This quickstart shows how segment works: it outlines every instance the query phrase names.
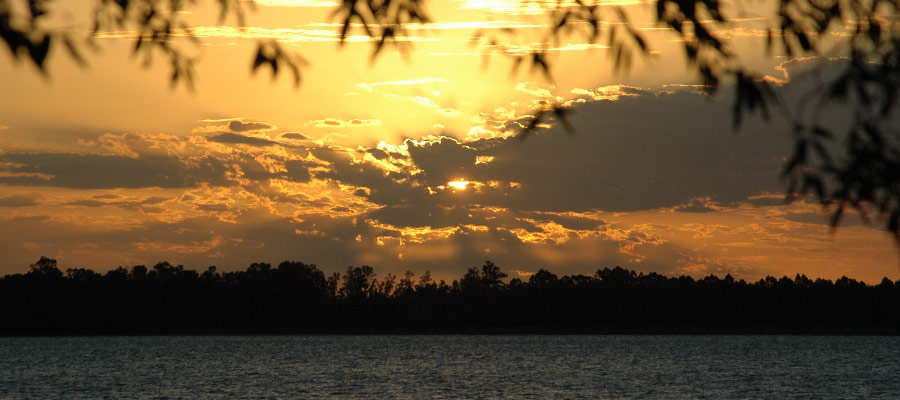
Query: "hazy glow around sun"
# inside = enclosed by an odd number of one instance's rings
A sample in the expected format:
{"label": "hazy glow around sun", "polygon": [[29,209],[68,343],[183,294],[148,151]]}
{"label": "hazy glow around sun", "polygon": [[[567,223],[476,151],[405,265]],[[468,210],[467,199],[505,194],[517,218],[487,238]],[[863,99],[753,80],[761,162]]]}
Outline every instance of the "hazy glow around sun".
{"label": "hazy glow around sun", "polygon": [[333,0],[257,0],[256,2],[258,5],[274,7],[335,7],[339,5],[339,3]]}
{"label": "hazy glow around sun", "polygon": [[448,182],[448,186],[454,189],[459,190],[464,190],[466,189],[468,184],[470,182],[462,179],[452,181]]}

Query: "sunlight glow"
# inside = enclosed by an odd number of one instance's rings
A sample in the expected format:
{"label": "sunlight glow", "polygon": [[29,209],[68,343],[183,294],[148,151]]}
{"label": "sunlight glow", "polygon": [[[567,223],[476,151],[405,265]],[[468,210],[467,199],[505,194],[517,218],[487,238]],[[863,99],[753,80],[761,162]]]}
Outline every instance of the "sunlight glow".
{"label": "sunlight glow", "polygon": [[261,6],[278,7],[334,7],[338,4],[332,0],[257,0],[256,3]]}
{"label": "sunlight glow", "polygon": [[448,186],[454,189],[459,190],[464,190],[466,189],[468,184],[470,182],[462,179],[458,179],[458,180],[448,182]]}
{"label": "sunlight glow", "polygon": [[[574,0],[533,0],[524,2],[517,0],[463,0],[463,4],[459,7],[463,10],[488,10],[494,13],[501,13],[519,15],[532,15],[548,13],[558,8],[573,7],[579,3]],[[592,5],[616,5],[620,6],[641,4],[643,0],[596,0],[592,1],[584,1],[585,4]]]}

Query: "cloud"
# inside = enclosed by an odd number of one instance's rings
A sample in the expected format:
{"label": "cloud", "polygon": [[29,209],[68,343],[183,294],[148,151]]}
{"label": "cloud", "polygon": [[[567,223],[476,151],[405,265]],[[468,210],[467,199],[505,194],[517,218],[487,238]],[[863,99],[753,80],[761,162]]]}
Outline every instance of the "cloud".
{"label": "cloud", "polygon": [[[313,142],[300,132],[241,134],[228,127],[236,120],[248,132],[273,125],[239,119],[210,120],[193,136],[134,133],[98,135],[82,153],[43,152],[0,152],[0,208],[0,254],[12,254],[1,266],[7,271],[26,266],[42,255],[97,268],[158,261],[161,256],[197,269],[215,263],[225,270],[244,268],[251,262],[301,259],[334,271],[358,264],[373,264],[380,273],[430,269],[437,276],[458,278],[466,267],[491,259],[506,270],[531,271],[546,267],[558,274],[591,272],[602,266],[636,267],[645,272],[705,274],[726,272],[750,277],[786,270],[784,262],[814,271],[825,262],[849,269],[853,258],[881,273],[889,250],[870,248],[881,231],[855,226],[851,237],[831,239],[816,204],[784,204],[779,197],[782,156],[790,151],[790,137],[781,134],[782,126],[749,121],[738,134],[731,130],[730,103],[675,89],[658,93],[626,86],[608,86],[575,91],[576,100],[568,104],[574,136],[553,125],[521,141],[506,135],[524,116],[512,106],[481,114],[476,122],[492,135],[477,137],[428,136],[375,145],[340,146]],[[354,118],[313,120],[331,127],[353,125]],[[469,182],[465,189],[448,190],[447,183],[459,179]],[[523,86],[525,90],[544,96],[538,86]],[[847,246],[843,253],[829,247]]]}
{"label": "cloud", "polygon": [[[372,94],[389,101],[403,103],[404,107],[414,105],[428,109],[435,113],[434,117],[441,121],[445,118],[454,118],[460,116],[460,111],[445,104],[447,100],[440,97],[444,86],[451,85],[450,81],[440,78],[425,78],[413,78],[396,81],[388,81],[369,83],[359,83],[355,85],[356,90],[345,94],[349,95]],[[438,123],[434,126],[443,126]]]}
{"label": "cloud", "polygon": [[192,133],[198,134],[207,133],[239,133],[259,131],[270,131],[278,128],[271,124],[263,122],[249,120],[246,118],[223,118],[221,119],[206,119],[198,121],[200,124],[193,129]]}
{"label": "cloud", "polygon": [[285,132],[280,135],[280,137],[285,139],[302,140],[308,140],[309,136],[303,134],[298,132]]}
{"label": "cloud", "polygon": [[233,132],[241,132],[263,130],[271,130],[275,128],[275,126],[260,122],[247,122],[240,120],[232,120],[228,122],[228,129]]}
{"label": "cloud", "polygon": [[377,119],[356,119],[344,120],[336,118],[324,118],[326,119],[314,120],[307,122],[307,125],[311,125],[318,128],[352,128],[359,127],[380,126],[382,122]]}
{"label": "cloud", "polygon": [[522,92],[527,93],[533,95],[537,97],[546,98],[553,97],[550,91],[556,87],[552,85],[542,85],[536,84],[532,82],[521,82],[516,86],[516,90]]}
{"label": "cloud", "polygon": [[7,169],[12,174],[6,176],[0,175],[0,183],[10,185],[24,185],[55,186],[86,189],[105,188],[159,187],[168,188],[196,186],[202,182],[214,184],[225,184],[226,167],[207,156],[194,160],[193,165],[187,165],[173,157],[152,155],[136,158],[114,155],[63,153],[0,153],[0,161],[16,165]]}
{"label": "cloud", "polygon": [[[687,212],[702,213],[719,211],[725,208],[713,201],[708,197],[697,198],[693,199],[686,203],[678,205],[672,208],[672,211],[679,212]],[[751,196],[747,198],[754,197],[755,196]]]}
{"label": "cloud", "polygon": [[758,195],[748,197],[746,202],[751,205],[756,206],[762,207],[767,206],[778,206],[783,205],[787,203],[786,197],[782,194],[768,193],[763,193]]}
{"label": "cloud", "polygon": [[412,162],[424,172],[424,183],[432,187],[440,185],[445,185],[450,181],[462,178],[474,178],[474,169],[476,164],[477,154],[476,150],[454,139],[446,137],[441,137],[436,140],[419,142],[411,141],[408,149]]}
{"label": "cloud", "polygon": [[[309,169],[318,166],[316,159],[306,159],[309,154],[305,147],[293,144],[283,144],[268,139],[226,132],[208,137],[196,136],[183,138],[167,135],[132,133],[117,135],[106,134],[99,136],[92,148],[114,154],[85,153],[23,152],[0,154],[0,184],[88,189],[137,188],[190,188],[200,186],[268,185],[268,180],[277,179],[300,183],[309,181],[311,176]],[[239,148],[221,144],[243,144]]]}
{"label": "cloud", "polygon": [[769,75],[764,76],[763,79],[774,84],[782,86],[786,85],[792,82],[792,73],[804,75],[804,72],[808,71],[818,66],[825,66],[827,70],[823,71],[818,71],[812,79],[816,79],[816,83],[821,78],[818,74],[824,73],[830,75],[837,74],[836,70],[846,64],[847,60],[840,58],[814,57],[800,57],[784,61],[775,66],[774,69],[782,74],[782,78]]}
{"label": "cloud", "polygon": [[166,211],[162,206],[163,203],[173,200],[174,198],[163,196],[123,197],[125,196],[107,194],[109,195],[98,195],[87,198],[66,201],[60,205],[88,207],[94,208],[99,207],[117,207],[129,210],[136,210],[147,213],[160,213]]}
{"label": "cloud", "polygon": [[7,196],[0,197],[0,207],[25,207],[39,205],[39,196],[33,193],[31,194],[18,194]]}
{"label": "cloud", "polygon": [[226,132],[216,135],[208,137],[207,140],[218,143],[229,144],[244,144],[254,146],[271,146],[278,145],[278,143],[271,140]]}
{"label": "cloud", "polygon": [[[592,96],[591,101],[571,106],[572,120],[578,134],[570,138],[554,128],[523,141],[506,138],[483,139],[465,142],[447,137],[439,137],[427,140],[407,140],[401,150],[390,152],[379,149],[367,149],[362,153],[345,150],[317,148],[310,151],[318,158],[331,164],[328,171],[318,172],[315,176],[368,188],[369,200],[382,205],[372,216],[399,226],[452,226],[465,222],[471,212],[458,203],[546,212],[633,211],[669,209],[684,212],[712,211],[762,193],[774,193],[779,190],[778,175],[782,152],[788,149],[788,139],[777,134],[753,133],[759,126],[748,126],[749,133],[732,134],[724,103],[710,104],[706,97],[686,92],[651,93],[628,87],[607,87],[584,92]],[[452,193],[438,189],[457,178],[471,181],[468,189]],[[610,101],[594,101],[594,95]],[[370,161],[364,161],[364,155],[371,155]]]}
{"label": "cloud", "polygon": [[[631,211],[674,207],[702,197],[725,204],[765,192],[778,192],[781,158],[790,148],[790,138],[774,128],[757,121],[748,121],[739,133],[732,132],[727,101],[712,102],[700,95],[683,92],[622,96],[615,101],[591,101],[570,105],[570,120],[577,133],[573,136],[565,135],[563,128],[555,127],[521,141],[504,137],[464,143],[449,141],[428,148],[437,154],[423,154],[412,157],[427,177],[436,176],[440,180],[457,177],[477,181],[517,182],[522,185],[515,196],[504,196],[504,192],[488,192],[476,201],[506,207],[553,211],[581,211],[595,209],[611,211]],[[490,163],[473,165],[478,156],[494,157]]]}
{"label": "cloud", "polygon": [[618,100],[623,97],[632,97],[652,95],[652,93],[636,87],[624,85],[609,85],[593,89],[585,89],[577,88],[571,90],[571,93],[580,96],[585,96],[595,101],[609,100],[614,101]]}

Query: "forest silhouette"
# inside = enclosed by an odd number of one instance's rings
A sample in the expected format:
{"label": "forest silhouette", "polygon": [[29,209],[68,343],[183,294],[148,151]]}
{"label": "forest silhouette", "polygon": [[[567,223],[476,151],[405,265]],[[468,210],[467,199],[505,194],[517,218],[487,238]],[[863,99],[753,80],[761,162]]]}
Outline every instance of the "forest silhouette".
{"label": "forest silhouette", "polygon": [[451,282],[433,280],[428,271],[418,277],[410,270],[400,277],[389,273],[380,279],[370,266],[351,267],[329,276],[312,264],[286,260],[275,267],[266,263],[253,263],[244,271],[220,272],[213,266],[201,272],[163,262],[152,266],[119,267],[102,274],[83,268],[60,270],[55,260],[43,257],[27,273],[7,275],[0,279],[0,335],[302,334],[420,334],[469,333],[642,334],[900,334],[900,285],[885,277],[877,286],[845,277],[834,281],[797,275],[794,279],[767,277],[754,282],[712,275],[699,279],[639,273],[619,267],[598,269],[594,275],[557,276],[543,268],[526,279],[506,279],[508,275],[489,260]]}

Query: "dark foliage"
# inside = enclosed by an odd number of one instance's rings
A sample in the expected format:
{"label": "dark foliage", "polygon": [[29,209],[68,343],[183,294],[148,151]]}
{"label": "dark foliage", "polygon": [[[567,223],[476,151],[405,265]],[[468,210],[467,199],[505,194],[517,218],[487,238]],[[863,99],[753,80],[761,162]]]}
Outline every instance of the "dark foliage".
{"label": "dark foliage", "polygon": [[677,333],[900,334],[900,286],[886,278],[874,286],[844,277],[835,282],[798,275],[793,279],[768,277],[752,282],[711,275],[698,280],[685,276],[671,278],[654,273],[645,274],[616,267],[599,269],[594,275],[558,276],[542,269],[524,281],[516,278],[504,283],[505,273],[489,261],[479,268],[470,268],[459,281],[435,283],[427,272],[417,280],[411,271],[398,281],[391,273],[379,281],[371,267],[349,267],[346,273],[327,277],[314,265],[286,261],[275,267],[265,263],[253,263],[246,271],[219,273],[214,266],[201,273],[164,262],[151,267],[116,268],[102,275],[86,269],[67,269],[64,275],[53,260],[42,257],[26,274],[7,275],[0,280],[0,334],[7,335],[365,333]]}

